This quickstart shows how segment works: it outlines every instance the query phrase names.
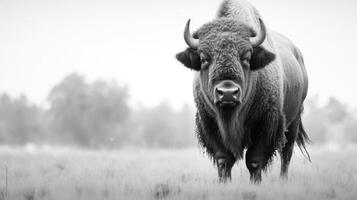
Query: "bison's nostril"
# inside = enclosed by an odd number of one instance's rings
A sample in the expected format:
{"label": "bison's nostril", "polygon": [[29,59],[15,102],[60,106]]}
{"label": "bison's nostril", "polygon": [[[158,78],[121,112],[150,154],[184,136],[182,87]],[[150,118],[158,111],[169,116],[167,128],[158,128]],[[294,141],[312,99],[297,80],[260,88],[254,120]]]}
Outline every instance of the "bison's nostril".
{"label": "bison's nostril", "polygon": [[220,94],[218,95],[223,96],[224,94],[224,93],[223,89],[219,88],[216,89],[217,94]]}
{"label": "bison's nostril", "polygon": [[239,91],[238,87],[237,89],[236,87],[235,90],[233,90],[232,94],[236,96],[238,95]]}

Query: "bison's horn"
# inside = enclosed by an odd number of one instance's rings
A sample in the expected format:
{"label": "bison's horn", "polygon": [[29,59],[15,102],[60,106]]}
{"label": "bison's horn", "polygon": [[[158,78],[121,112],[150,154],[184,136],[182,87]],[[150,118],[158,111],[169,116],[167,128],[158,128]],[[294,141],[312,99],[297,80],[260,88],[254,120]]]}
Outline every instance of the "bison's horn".
{"label": "bison's horn", "polygon": [[194,48],[192,49],[197,49],[199,44],[199,40],[192,37],[191,33],[190,32],[190,19],[189,19],[186,24],[186,26],[184,32],[184,37],[185,41],[189,47]]}
{"label": "bison's horn", "polygon": [[256,47],[260,45],[265,40],[266,34],[266,28],[264,23],[261,18],[259,18],[260,26],[260,31],[257,36],[256,36],[252,38],[250,38],[250,41],[253,47]]}

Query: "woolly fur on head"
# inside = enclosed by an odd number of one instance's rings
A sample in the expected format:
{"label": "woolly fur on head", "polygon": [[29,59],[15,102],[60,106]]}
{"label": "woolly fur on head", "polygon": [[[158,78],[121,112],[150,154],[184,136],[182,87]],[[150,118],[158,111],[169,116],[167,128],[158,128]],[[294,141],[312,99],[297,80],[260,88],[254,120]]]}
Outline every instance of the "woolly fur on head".
{"label": "woolly fur on head", "polygon": [[219,18],[205,24],[199,29],[195,32],[193,36],[200,39],[201,40],[208,36],[208,35],[215,34],[215,35],[226,32],[231,33],[237,34],[238,35],[245,39],[256,36],[256,32],[248,25],[244,23],[234,19],[230,18]]}

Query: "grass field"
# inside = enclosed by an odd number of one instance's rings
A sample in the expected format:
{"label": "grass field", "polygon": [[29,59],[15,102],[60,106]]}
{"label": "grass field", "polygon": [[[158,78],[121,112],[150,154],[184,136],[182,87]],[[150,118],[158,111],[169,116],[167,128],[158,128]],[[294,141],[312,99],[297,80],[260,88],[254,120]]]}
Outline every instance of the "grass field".
{"label": "grass field", "polygon": [[280,160],[277,158],[269,171],[263,178],[263,182],[259,185],[252,185],[249,181],[249,175],[243,161],[235,165],[232,172],[233,182],[225,184],[217,183],[217,172],[209,160],[198,148],[179,150],[161,150],[127,149],[119,151],[88,151],[80,150],[43,148],[39,149],[11,148],[0,148],[0,200],[15,200],[20,199],[31,200],[44,199],[48,200],[83,199],[188,199],[196,200],[201,199],[241,199],[245,200],[266,199],[314,199],[357,199],[357,150],[352,148],[333,150],[310,148],[312,163],[307,162],[297,149],[292,160],[288,181],[279,179]]}

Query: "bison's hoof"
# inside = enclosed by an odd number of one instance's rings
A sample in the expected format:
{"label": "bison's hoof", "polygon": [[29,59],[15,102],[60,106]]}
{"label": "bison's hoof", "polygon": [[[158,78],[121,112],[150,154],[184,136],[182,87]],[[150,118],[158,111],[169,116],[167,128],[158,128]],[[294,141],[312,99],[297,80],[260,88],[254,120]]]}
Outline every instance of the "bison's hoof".
{"label": "bison's hoof", "polygon": [[251,174],[250,177],[250,181],[255,184],[260,184],[262,180],[261,173],[257,174]]}
{"label": "bison's hoof", "polygon": [[259,184],[261,182],[262,178],[261,172],[262,170],[261,171],[261,166],[259,162],[249,162],[247,166],[250,173],[250,179],[252,183]]}
{"label": "bison's hoof", "polygon": [[231,181],[231,166],[229,166],[229,164],[223,159],[219,159],[218,162],[218,170],[219,182],[224,183],[228,182],[226,181]]}
{"label": "bison's hoof", "polygon": [[220,183],[224,183],[231,182],[232,178],[231,180],[231,176],[221,176],[223,177],[219,177],[219,181]]}

